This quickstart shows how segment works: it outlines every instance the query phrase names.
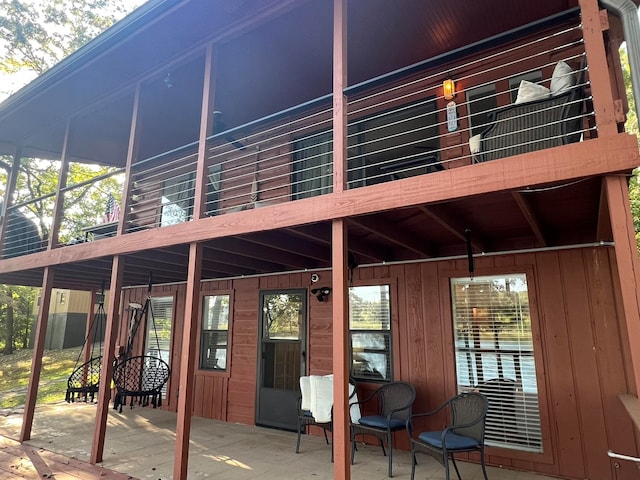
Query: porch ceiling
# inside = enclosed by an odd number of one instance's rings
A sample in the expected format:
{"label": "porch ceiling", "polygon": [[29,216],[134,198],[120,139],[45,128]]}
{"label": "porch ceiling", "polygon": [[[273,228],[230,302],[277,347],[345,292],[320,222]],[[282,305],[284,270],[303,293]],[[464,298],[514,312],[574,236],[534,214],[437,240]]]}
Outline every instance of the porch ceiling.
{"label": "porch ceiling", "polygon": [[[598,233],[598,216],[607,212],[600,212],[601,182],[597,177],[568,183],[552,185],[514,192],[500,192],[438,204],[426,205],[348,219],[349,248],[359,265],[441,258],[466,255],[465,229],[470,229],[474,253],[494,254],[508,251],[611,241],[607,233]],[[331,225],[326,222],[292,228],[210,240],[204,243],[203,279],[225,278],[274,273],[323,269],[331,267]],[[170,248],[142,251],[125,257],[124,286],[146,285],[150,273],[155,284],[186,281],[189,245],[178,245]],[[112,257],[55,266],[55,287],[78,289],[99,288],[102,281],[110,282]],[[42,285],[43,269],[0,274],[0,283],[37,286]]]}
{"label": "porch ceiling", "polygon": [[[0,105],[0,153],[12,154],[16,143],[22,144],[24,156],[59,158],[67,118],[83,112],[69,150],[75,160],[124,166],[135,83],[144,78],[142,90],[148,104],[165,106],[160,115],[152,109],[145,117],[144,130],[154,133],[151,144],[161,141],[173,148],[198,139],[199,101],[184,101],[185,93],[198,100],[201,94],[202,61],[197,69],[189,66],[195,52],[202,57],[204,43],[214,39],[219,46],[216,56],[216,109],[224,112],[227,125],[232,127],[330,93],[332,86],[332,2],[273,0],[223,0],[212,2],[189,0],[151,0],[131,15],[8,99]],[[454,2],[427,0],[350,0],[348,6],[348,77],[350,86],[576,6],[578,0],[546,0],[534,2],[514,2],[510,0],[490,0],[466,3],[463,8]],[[167,73],[171,73],[174,86],[154,94],[154,85],[161,83]],[[140,156],[155,155],[159,146],[141,146]]]}

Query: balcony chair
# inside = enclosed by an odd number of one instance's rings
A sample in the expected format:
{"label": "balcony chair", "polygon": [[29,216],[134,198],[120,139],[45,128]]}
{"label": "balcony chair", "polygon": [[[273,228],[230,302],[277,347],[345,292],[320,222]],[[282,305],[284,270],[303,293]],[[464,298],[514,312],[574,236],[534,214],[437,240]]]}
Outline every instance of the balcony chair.
{"label": "balcony chair", "polygon": [[[484,479],[488,480],[485,464],[484,449],[484,438],[488,401],[485,395],[474,392],[460,394],[448,400],[431,412],[415,414],[407,421],[406,426],[410,438],[412,466],[411,473],[411,480],[415,479],[416,453],[424,453],[430,455],[439,461],[445,468],[445,479],[450,480],[449,458],[453,463],[458,479],[462,480],[454,458],[455,453],[476,451],[480,453],[480,460]],[[415,418],[434,416],[443,410],[449,414],[449,422],[444,430],[421,432],[414,437],[413,432]]]}
{"label": "balcony chair", "polygon": [[521,83],[518,93],[518,98],[514,104],[498,109],[490,114],[492,122],[482,133],[470,139],[470,147],[474,163],[483,162],[580,141],[582,137],[584,102],[584,79],[585,63],[584,58],[577,76],[566,62],[559,62],[554,70],[549,89],[544,86],[525,81]]}
{"label": "balcony chair", "polygon": [[[316,426],[322,428],[325,440],[328,446],[329,442],[327,432],[332,432],[333,394],[333,379],[331,374],[326,376],[306,376],[300,377],[300,381],[301,393],[298,398],[297,409],[297,436],[296,453],[299,453],[301,437],[303,430],[310,426]],[[349,402],[351,405],[350,415],[352,421],[358,421],[360,414],[359,409],[355,405],[357,401],[356,383],[353,379],[349,379]],[[334,456],[333,445],[332,444],[331,459],[332,463]]]}
{"label": "balcony chair", "polygon": [[368,434],[377,437],[384,453],[386,456],[384,444],[386,442],[389,450],[388,461],[388,476],[392,478],[393,433],[405,429],[407,420],[411,417],[413,404],[416,396],[415,388],[411,384],[404,382],[391,382],[381,386],[370,394],[368,398],[358,403],[362,412],[376,410],[376,414],[362,416],[357,423],[352,421],[351,425],[352,457],[352,464],[354,460],[354,456],[356,448],[356,436]]}

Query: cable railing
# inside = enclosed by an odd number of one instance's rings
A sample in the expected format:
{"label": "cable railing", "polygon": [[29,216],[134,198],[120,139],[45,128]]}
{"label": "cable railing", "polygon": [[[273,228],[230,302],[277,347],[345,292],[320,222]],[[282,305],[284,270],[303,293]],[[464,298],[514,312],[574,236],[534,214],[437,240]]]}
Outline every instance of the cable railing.
{"label": "cable railing", "polygon": [[7,209],[7,216],[5,226],[4,242],[2,246],[2,258],[13,258],[46,250],[49,232],[51,227],[51,217],[53,212],[54,198],[53,194],[48,194],[32,201],[18,204]]}
{"label": "cable railing", "polygon": [[[350,96],[348,104],[348,138],[347,181],[349,189],[506,157],[584,140],[598,136],[594,120],[581,25],[572,25],[542,36],[500,49],[490,54],[436,67],[413,75],[409,82],[398,81],[366,92],[361,85],[356,94]],[[442,81],[449,78],[455,80],[457,93],[453,99],[443,97]],[[539,97],[527,96],[529,90],[534,91]]]}
{"label": "cable railing", "polygon": [[[526,30],[528,38],[488,39],[482,50],[474,45],[345,89],[348,100],[346,187],[351,189],[493,160],[597,137],[584,44],[580,24],[567,25],[568,15],[562,17],[563,26],[547,27],[544,34]],[[204,216],[217,216],[330,193],[333,189],[333,166],[332,96],[328,95],[227,130],[219,112],[213,112],[214,134],[207,138],[205,151]],[[127,211],[118,214],[125,215],[125,233],[188,222],[194,219],[198,157],[198,141],[133,163]],[[72,243],[116,235],[115,219],[106,215],[81,225],[79,232],[63,222],[60,243]],[[90,197],[107,206],[114,200],[118,206],[124,203],[117,193],[101,185],[97,178]],[[455,80],[457,93],[453,99],[444,99],[441,82],[448,78]],[[520,98],[528,91],[524,87],[548,92],[537,100]],[[73,211],[74,194],[71,187],[65,190],[65,210]],[[571,69],[556,73],[559,66],[567,66]],[[563,86],[563,91],[553,91],[554,84]],[[72,231],[78,235],[63,236]]]}

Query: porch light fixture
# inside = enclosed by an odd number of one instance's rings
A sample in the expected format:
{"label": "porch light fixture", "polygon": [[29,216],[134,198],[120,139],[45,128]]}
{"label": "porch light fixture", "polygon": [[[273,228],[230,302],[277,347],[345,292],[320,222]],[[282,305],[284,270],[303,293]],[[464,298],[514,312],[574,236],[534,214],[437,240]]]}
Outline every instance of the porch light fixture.
{"label": "porch light fixture", "polygon": [[443,90],[444,98],[447,100],[451,100],[454,98],[455,94],[455,84],[453,80],[449,78],[443,81]]}

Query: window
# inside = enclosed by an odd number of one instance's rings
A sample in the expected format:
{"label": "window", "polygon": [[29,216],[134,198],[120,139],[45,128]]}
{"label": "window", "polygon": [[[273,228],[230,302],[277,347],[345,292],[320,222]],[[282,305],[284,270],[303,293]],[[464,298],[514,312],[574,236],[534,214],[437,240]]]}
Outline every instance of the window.
{"label": "window", "polygon": [[392,380],[391,344],[390,331],[391,320],[389,294],[390,290],[389,285],[379,285],[377,286],[358,286],[349,288],[349,319],[351,363],[351,376],[358,379],[377,380]]}
{"label": "window", "polygon": [[230,301],[230,295],[210,295],[203,297],[202,324],[200,358],[200,369],[207,370],[219,370],[224,371],[227,367],[227,357]]}
{"label": "window", "polygon": [[195,190],[195,172],[187,172],[166,180],[164,182],[161,201],[162,206],[160,223],[161,227],[182,223],[191,219],[193,215],[193,209]]}
{"label": "window", "polygon": [[489,118],[489,114],[497,108],[496,92],[496,88],[494,84],[484,86],[471,89],[467,91],[467,100],[469,121],[471,129],[471,136],[476,135],[481,133],[487,126],[490,122]]}
{"label": "window", "polygon": [[333,185],[332,160],[332,151],[333,147],[331,131],[317,133],[294,141],[292,187],[294,200],[330,193]]}
{"label": "window", "polygon": [[458,391],[478,390],[489,398],[489,409],[487,417],[486,441],[487,445],[539,453],[543,452],[536,372],[526,276],[522,274],[451,279],[453,309],[454,334]]}
{"label": "window", "polygon": [[[170,366],[171,337],[172,327],[174,298],[171,296],[166,297],[152,297],[150,308],[151,310],[147,316],[146,336],[145,347],[145,355],[162,359]],[[162,391],[163,396],[166,396],[166,383]]]}
{"label": "window", "polygon": [[380,183],[385,181],[428,173],[429,164],[438,160],[436,153],[439,148],[437,109],[436,101],[430,98],[418,103],[404,105],[354,121],[349,124],[348,147],[348,183],[350,188]]}

